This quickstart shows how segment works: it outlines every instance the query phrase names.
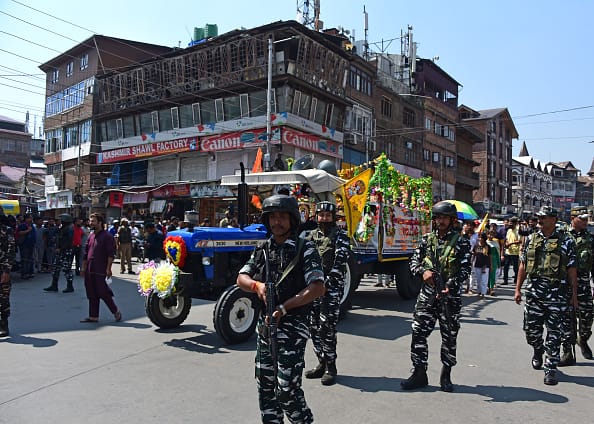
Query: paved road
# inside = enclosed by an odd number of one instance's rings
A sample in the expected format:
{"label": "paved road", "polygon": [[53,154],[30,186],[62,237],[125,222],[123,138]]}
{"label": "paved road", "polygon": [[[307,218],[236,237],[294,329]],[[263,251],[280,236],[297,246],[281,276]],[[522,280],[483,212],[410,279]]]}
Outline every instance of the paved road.
{"label": "paved road", "polygon": [[[173,331],[157,331],[144,314],[143,299],[137,294],[134,276],[116,276],[113,287],[124,316],[123,322],[115,323],[109,311],[102,305],[100,324],[81,324],[78,319],[87,316],[87,304],[80,277],[75,280],[76,291],[71,294],[42,292],[50,277],[40,274],[34,280],[13,283],[11,337],[0,342],[0,423],[259,423],[255,384],[253,378],[254,338],[242,345],[226,346],[214,332],[212,321],[213,302],[195,301],[185,325]],[[452,373],[457,392],[449,394],[439,391],[439,332],[435,331],[430,340],[429,388],[415,392],[402,392],[398,383],[409,375],[410,320],[413,302],[400,300],[394,290],[372,288],[372,281],[364,281],[362,289],[355,297],[353,310],[339,326],[339,383],[331,388],[321,386],[318,381],[304,381],[306,396],[318,423],[352,423],[419,422],[544,423],[586,419],[590,415],[594,381],[594,361],[586,361],[578,355],[578,366],[564,369],[559,386],[549,387],[542,383],[543,374],[530,368],[531,351],[525,343],[521,327],[522,309],[513,303],[511,288],[499,289],[499,296],[480,301],[476,296],[466,296],[459,342],[459,364]],[[309,348],[307,358],[309,365],[316,363]]]}

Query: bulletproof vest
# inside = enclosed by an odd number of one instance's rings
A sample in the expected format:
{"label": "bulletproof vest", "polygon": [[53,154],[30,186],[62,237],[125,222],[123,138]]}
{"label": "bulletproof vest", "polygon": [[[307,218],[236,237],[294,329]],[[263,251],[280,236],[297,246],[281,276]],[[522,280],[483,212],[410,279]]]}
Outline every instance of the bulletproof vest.
{"label": "bulletproof vest", "polygon": [[72,248],[73,242],[73,224],[62,225],[59,231],[58,238],[58,248],[63,249],[68,249]]}
{"label": "bulletproof vest", "polygon": [[434,270],[439,269],[443,280],[446,281],[456,275],[461,270],[460,263],[456,257],[456,251],[454,247],[460,234],[451,231],[447,236],[445,242],[440,245],[436,233],[430,233],[428,237],[427,255],[424,260],[426,267]]}
{"label": "bulletproof vest", "polygon": [[128,227],[123,226],[119,228],[118,233],[118,238],[120,243],[131,243],[132,240],[131,229]]}
{"label": "bulletproof vest", "polygon": [[547,241],[540,232],[534,232],[531,236],[526,255],[526,272],[531,277],[542,277],[554,280],[565,280],[567,265],[567,259],[562,254],[562,246],[566,236],[557,232],[553,234]]}
{"label": "bulletproof vest", "polygon": [[[306,285],[303,270],[303,253],[305,249],[301,247],[299,260],[290,273],[276,286],[276,298],[275,304],[278,305],[283,303],[300,292]],[[269,261],[270,279],[276,284],[289,264],[298,253],[296,247],[283,245],[282,248],[273,250],[269,249]],[[252,278],[258,281],[267,282],[264,249],[270,246],[270,239],[256,247],[255,256],[255,261],[259,270]],[[307,304],[290,310],[288,314],[306,314],[309,312],[311,305]],[[265,304],[261,309],[264,314],[266,311]]]}
{"label": "bulletproof vest", "polygon": [[335,225],[326,236],[321,230],[313,230],[308,237],[309,240],[313,241],[322,260],[322,264],[324,273],[326,276],[332,269],[335,258],[335,244],[337,236],[338,229]]}
{"label": "bulletproof vest", "polygon": [[593,258],[594,252],[592,252],[592,236],[587,231],[583,231],[578,234],[572,231],[568,234],[572,237],[576,244],[576,251],[577,267],[578,273],[589,273],[592,268]]}

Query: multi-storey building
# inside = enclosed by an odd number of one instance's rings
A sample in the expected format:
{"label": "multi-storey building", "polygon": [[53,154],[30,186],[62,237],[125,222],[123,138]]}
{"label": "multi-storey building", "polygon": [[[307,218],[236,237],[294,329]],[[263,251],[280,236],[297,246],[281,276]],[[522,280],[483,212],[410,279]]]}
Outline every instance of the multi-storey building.
{"label": "multi-storey building", "polygon": [[457,160],[456,129],[458,122],[458,91],[459,83],[450,76],[433,61],[425,59],[418,59],[416,66],[416,71],[414,77],[414,94],[423,99],[424,115],[424,130],[423,150],[424,172],[433,177],[433,192],[434,200],[454,199],[456,195],[456,166]]}
{"label": "multi-storey building", "polygon": [[501,108],[475,111],[467,107],[460,107],[461,124],[471,127],[479,131],[484,137],[481,143],[473,145],[473,159],[480,164],[473,169],[480,175],[479,187],[474,193],[474,204],[483,204],[486,211],[506,214],[515,212],[512,203],[512,187],[511,180],[512,158],[512,140],[518,138],[518,134],[510,114],[507,108]]}
{"label": "multi-storey building", "polygon": [[[324,159],[333,161],[338,168],[343,157],[343,126],[348,106],[370,111],[374,68],[343,48],[344,39],[310,30],[294,21],[275,23],[247,30],[232,31],[186,49],[177,50],[149,62],[98,79],[99,142],[102,150],[97,159],[98,164],[111,170],[111,174],[94,182],[93,190],[104,193],[106,189],[124,194],[138,192],[150,193],[147,204],[126,207],[124,213],[132,216],[146,212],[180,216],[186,210],[193,208],[203,217],[218,220],[230,202],[228,189],[217,184],[221,176],[238,172],[241,163],[251,170],[260,148],[271,161],[264,168],[285,169],[287,158],[300,158],[310,154],[314,166]],[[109,199],[111,206],[122,207],[122,200]],[[358,143],[355,150],[361,155],[366,151]],[[269,116],[271,131],[266,129]],[[350,99],[359,99],[355,106]],[[270,80],[271,90],[266,89]]]}
{"label": "multi-storey building", "polygon": [[552,177],[552,198],[553,206],[559,210],[561,219],[568,220],[570,216],[570,209],[576,203],[576,184],[578,175],[580,171],[574,167],[570,160],[563,162],[549,162],[546,166]]}
{"label": "multi-storey building", "polygon": [[512,157],[512,205],[517,215],[522,216],[534,215],[542,206],[552,206],[552,177],[547,166],[543,163],[529,155],[527,147],[524,141],[518,157]]}
{"label": "multi-storey building", "polygon": [[9,166],[25,168],[29,166],[31,155],[32,135],[27,130],[26,124],[4,116],[0,116],[0,153],[1,155],[0,162]]}
{"label": "multi-storey building", "polygon": [[95,76],[123,68],[171,50],[172,48],[99,35],[94,35],[88,39],[41,65],[40,69],[46,73],[46,100],[44,126],[46,139],[44,160],[48,170],[46,197],[46,207],[50,214],[57,214],[63,211],[69,211],[75,203],[84,207],[74,212],[83,214],[90,205],[90,201],[85,194],[89,192],[93,180],[101,175],[94,167],[97,148],[93,119],[95,112],[93,97],[95,82]]}

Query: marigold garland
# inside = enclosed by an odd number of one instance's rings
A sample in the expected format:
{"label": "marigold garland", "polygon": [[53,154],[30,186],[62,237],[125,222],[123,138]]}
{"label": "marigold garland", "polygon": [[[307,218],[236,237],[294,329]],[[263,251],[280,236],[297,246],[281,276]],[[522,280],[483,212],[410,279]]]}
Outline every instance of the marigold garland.
{"label": "marigold garland", "polygon": [[150,262],[141,266],[138,279],[138,291],[143,296],[148,296],[154,292],[161,298],[169,296],[176,286],[178,280],[179,268],[169,262],[162,262],[158,264],[151,260]]}
{"label": "marigold garland", "polygon": [[145,296],[149,296],[153,290],[152,284],[154,271],[156,265],[154,261],[151,261],[146,264],[144,264],[140,267],[138,277],[138,290],[141,295]]}
{"label": "marigold garland", "polygon": [[184,267],[187,254],[187,250],[186,245],[184,239],[180,236],[167,236],[163,243],[163,248],[166,254],[167,259],[173,264],[178,267],[182,268]]}

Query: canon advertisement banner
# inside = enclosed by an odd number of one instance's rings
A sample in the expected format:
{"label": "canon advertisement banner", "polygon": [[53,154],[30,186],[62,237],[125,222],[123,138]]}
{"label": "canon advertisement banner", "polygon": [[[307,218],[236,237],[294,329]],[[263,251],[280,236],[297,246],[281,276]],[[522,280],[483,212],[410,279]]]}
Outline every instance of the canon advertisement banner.
{"label": "canon advertisement banner", "polygon": [[[200,151],[205,152],[232,150],[262,146],[266,145],[267,141],[267,135],[265,127],[248,131],[241,131],[206,137],[201,137],[200,142]],[[280,128],[273,128],[272,131],[271,144],[280,144]]]}
{"label": "canon advertisement banner", "polygon": [[139,145],[130,147],[124,147],[117,149],[103,152],[98,154],[97,159],[97,164],[104,164],[124,161],[139,158],[157,156],[175,153],[197,151],[199,143],[197,137],[185,138]]}
{"label": "canon advertisement banner", "polygon": [[342,158],[343,152],[343,146],[336,142],[324,139],[318,136],[291,129],[292,128],[283,127],[282,132],[282,139],[283,143],[297,147],[304,150],[310,151],[315,153],[319,153],[338,158]]}

